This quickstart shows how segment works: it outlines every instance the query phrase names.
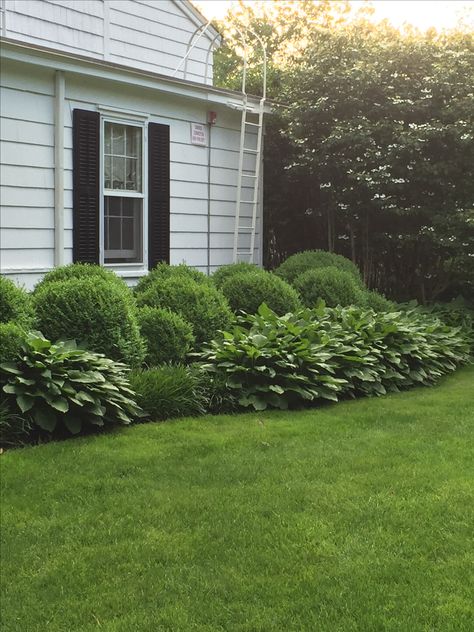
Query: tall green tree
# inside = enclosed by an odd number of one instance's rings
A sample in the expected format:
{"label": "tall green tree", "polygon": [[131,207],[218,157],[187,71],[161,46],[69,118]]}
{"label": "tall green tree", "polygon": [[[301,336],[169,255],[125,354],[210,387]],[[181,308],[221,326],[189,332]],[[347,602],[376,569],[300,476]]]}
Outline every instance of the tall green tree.
{"label": "tall green tree", "polygon": [[[359,14],[355,20],[343,3],[307,3],[293,14],[289,6],[277,17],[250,13],[232,18],[247,24],[268,41],[271,96],[280,104],[267,127],[266,191],[267,263],[272,266],[289,253],[306,248],[323,247],[349,256],[358,263],[368,284],[401,299],[416,298],[427,301],[460,293],[474,294],[474,116],[474,48],[472,34],[466,28],[442,33],[407,30],[402,33],[385,23],[375,24]],[[250,70],[259,68],[258,48],[251,50]],[[222,55],[228,64],[232,55],[224,50]],[[231,40],[233,56],[240,52]],[[305,11],[312,11],[310,20],[304,19]]]}

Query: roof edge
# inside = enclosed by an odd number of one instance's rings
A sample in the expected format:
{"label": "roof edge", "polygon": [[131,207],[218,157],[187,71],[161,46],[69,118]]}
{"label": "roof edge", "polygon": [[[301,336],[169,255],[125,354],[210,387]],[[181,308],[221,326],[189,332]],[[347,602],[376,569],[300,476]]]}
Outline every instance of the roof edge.
{"label": "roof edge", "polygon": [[[81,63],[91,67],[102,68],[108,70],[122,72],[141,77],[152,79],[173,85],[185,87],[205,93],[242,99],[242,92],[224,88],[216,87],[212,85],[190,81],[151,71],[129,67],[118,63],[54,49],[35,44],[20,41],[0,36],[1,53],[5,52],[5,47],[20,51],[25,51],[42,55],[47,55],[57,60],[62,60]],[[247,95],[254,103],[258,103],[262,97],[254,95]],[[74,72],[80,72],[79,69]]]}
{"label": "roof edge", "polygon": [[222,36],[220,32],[213,25],[211,20],[206,18],[201,12],[193,3],[191,0],[173,0],[176,5],[183,11],[188,14],[189,17],[193,16],[203,25],[208,25],[207,29],[209,34],[209,39],[216,39],[220,43]]}

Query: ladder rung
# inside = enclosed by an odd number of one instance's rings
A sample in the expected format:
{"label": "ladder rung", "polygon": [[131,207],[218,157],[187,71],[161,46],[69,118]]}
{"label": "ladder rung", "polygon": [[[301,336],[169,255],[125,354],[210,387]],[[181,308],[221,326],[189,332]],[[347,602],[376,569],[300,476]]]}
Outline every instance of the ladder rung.
{"label": "ladder rung", "polygon": [[247,125],[257,127],[261,127],[261,124],[260,123],[248,122],[246,120],[244,124]]}
{"label": "ladder rung", "polygon": [[242,177],[251,178],[256,179],[257,177],[256,175],[246,174],[242,173]]}
{"label": "ladder rung", "polygon": [[237,255],[246,255],[250,256],[252,255],[252,251],[248,250],[249,251],[237,251]]}
{"label": "ladder rung", "polygon": [[249,230],[253,231],[254,229],[254,227],[250,226],[238,226],[239,230]]}
{"label": "ladder rung", "polygon": [[254,153],[259,153],[258,150],[254,149],[248,148],[243,147],[243,150],[247,152]]}
{"label": "ladder rung", "polygon": [[243,204],[249,204],[253,205],[258,203],[258,200],[254,200],[250,201],[240,200],[240,203]]}

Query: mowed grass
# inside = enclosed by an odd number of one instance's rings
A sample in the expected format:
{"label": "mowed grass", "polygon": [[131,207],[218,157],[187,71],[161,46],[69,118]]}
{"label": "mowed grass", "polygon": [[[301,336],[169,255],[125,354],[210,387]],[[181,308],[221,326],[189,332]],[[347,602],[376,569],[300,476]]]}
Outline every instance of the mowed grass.
{"label": "mowed grass", "polygon": [[474,369],[470,366],[435,386],[377,399],[360,400],[302,412],[274,412],[204,418],[132,427],[109,434],[7,452],[0,457],[2,472],[2,630],[26,632],[271,631],[474,631],[473,583],[474,465]]}

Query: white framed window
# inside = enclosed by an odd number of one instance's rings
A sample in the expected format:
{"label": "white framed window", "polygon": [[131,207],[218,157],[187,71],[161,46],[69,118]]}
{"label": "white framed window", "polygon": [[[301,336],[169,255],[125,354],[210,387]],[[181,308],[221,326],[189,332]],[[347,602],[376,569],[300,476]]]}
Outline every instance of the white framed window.
{"label": "white framed window", "polygon": [[144,123],[113,118],[103,117],[101,128],[102,141],[101,170],[101,215],[100,219],[101,237],[101,263],[105,265],[143,267],[147,257],[147,237],[146,154],[145,150],[146,140],[146,127]]}

